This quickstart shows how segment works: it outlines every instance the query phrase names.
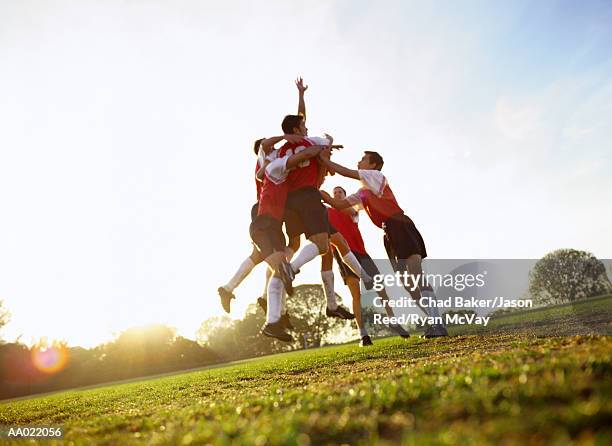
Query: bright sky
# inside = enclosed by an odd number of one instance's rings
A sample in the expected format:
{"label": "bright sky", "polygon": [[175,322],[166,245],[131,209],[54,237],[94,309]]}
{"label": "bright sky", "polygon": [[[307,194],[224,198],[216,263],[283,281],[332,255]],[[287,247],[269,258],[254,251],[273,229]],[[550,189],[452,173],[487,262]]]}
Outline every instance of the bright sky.
{"label": "bright sky", "polygon": [[[91,347],[127,327],[153,322],[166,323],[191,339],[203,319],[222,314],[216,292],[250,251],[249,212],[254,200],[252,140],[278,134],[283,115],[296,112],[297,96],[293,80],[300,73],[307,83],[308,126],[312,136],[327,131],[347,147],[335,160],[353,166],[364,148],[374,148],[385,156],[385,171],[401,205],[419,226],[432,258],[538,258],[552,250],[565,247],[589,250],[601,258],[612,257],[612,144],[612,3],[605,1],[422,2],[318,1],[300,2],[116,1],[1,1],[0,5],[0,296],[13,317],[1,334],[4,339],[29,342],[44,335]],[[262,265],[238,289],[232,317],[240,317],[260,293],[264,275]],[[380,232],[363,216],[360,225],[372,257],[385,257]],[[318,263],[309,264],[296,282],[318,282]],[[358,183],[333,177],[325,186],[344,185],[350,193]]]}

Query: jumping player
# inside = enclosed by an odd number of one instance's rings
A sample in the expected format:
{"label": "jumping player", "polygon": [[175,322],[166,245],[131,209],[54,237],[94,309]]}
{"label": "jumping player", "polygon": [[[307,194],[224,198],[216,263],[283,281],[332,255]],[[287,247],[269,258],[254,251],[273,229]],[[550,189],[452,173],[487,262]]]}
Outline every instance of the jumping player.
{"label": "jumping player", "polygon": [[[233,276],[226,284],[218,288],[218,292],[221,300],[222,307],[226,313],[230,313],[231,307],[231,300],[236,298],[233,292],[258,264],[264,261],[257,248],[253,247],[252,253],[242,262]],[[295,143],[301,139],[295,136],[285,135],[266,139],[262,138],[255,141],[254,148],[255,155],[259,156],[255,167],[256,201],[251,210],[251,222],[257,216],[257,212],[260,194],[263,182],[263,178],[257,178],[257,173],[262,168],[266,157],[270,156],[274,150],[274,145],[283,140]],[[298,92],[298,115],[305,117],[306,113],[304,94],[308,87],[304,83],[302,78],[297,78],[295,82]],[[267,270],[263,296],[264,300],[266,299],[268,282],[270,277],[270,270]],[[295,246],[295,240],[290,240],[290,245]],[[299,246],[299,237],[297,241],[297,246]]]}
{"label": "jumping player", "polygon": [[[383,229],[385,234],[384,239],[385,247],[390,260],[400,270],[405,270],[414,277],[422,273],[422,259],[427,256],[424,242],[421,235],[411,219],[405,215],[403,210],[398,204],[385,176],[381,171],[384,161],[379,153],[372,151],[365,151],[364,155],[357,165],[357,170],[350,169],[336,163],[325,157],[320,157],[319,160],[340,175],[360,181],[362,186],[356,193],[341,199],[334,198],[325,192],[321,193],[325,202],[338,209],[343,209],[355,206],[363,208],[375,225]],[[417,286],[414,290],[408,290],[415,301],[419,305],[421,295],[436,299],[432,288],[428,286],[421,288]],[[448,336],[447,330],[443,325],[437,324],[425,327],[425,337]],[[427,316],[439,317],[438,309],[434,307],[427,309],[420,307]]]}
{"label": "jumping player", "polygon": [[[371,278],[380,273],[375,263],[366,251],[362,236],[358,224],[358,211],[353,207],[340,210],[331,207],[327,209],[330,225],[334,226],[345,239],[352,253],[358,260],[362,268]],[[361,307],[361,292],[359,278],[351,269],[347,267],[339,251],[334,247],[334,253],[340,272],[345,284],[350,290],[353,300],[353,310],[360,335],[360,345],[365,347],[373,344],[363,321]],[[394,312],[388,304],[388,296],[384,288],[379,293],[385,304],[385,309],[388,316],[394,317]],[[346,198],[346,192],[342,187],[338,186],[333,189],[334,198],[340,200]],[[406,338],[410,335],[399,325],[395,324],[388,326],[399,335]],[[372,282],[365,284],[366,288],[371,288]]]}

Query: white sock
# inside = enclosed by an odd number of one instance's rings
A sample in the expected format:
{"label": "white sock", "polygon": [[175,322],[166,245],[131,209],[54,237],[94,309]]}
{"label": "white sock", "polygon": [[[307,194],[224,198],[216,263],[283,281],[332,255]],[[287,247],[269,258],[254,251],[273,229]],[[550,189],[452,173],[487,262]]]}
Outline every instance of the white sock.
{"label": "white sock", "polygon": [[361,265],[355,255],[350,251],[342,257],[344,263],[361,279],[365,281],[371,280],[371,278],[363,269]]}
{"label": "white sock", "polygon": [[360,337],[363,337],[369,335],[367,329],[365,328],[359,328]]}
{"label": "white sock", "polygon": [[243,261],[234,275],[230,280],[224,287],[227,291],[231,292],[245,279],[255,266],[255,264],[249,256],[248,258]]}
{"label": "white sock", "polygon": [[269,282],[268,290],[267,305],[267,312],[266,323],[274,323],[279,321],[281,315],[281,311],[283,287],[282,281],[277,277],[272,277]]}
{"label": "white sock", "polygon": [[438,317],[440,316],[438,307],[436,306],[437,307],[432,306],[432,303],[438,303],[437,299],[434,292],[430,290],[421,289],[421,293],[422,297],[428,297],[429,299],[430,305],[427,309],[428,316],[434,317]]}
{"label": "white sock", "polygon": [[321,271],[321,275],[323,286],[324,293],[327,301],[327,307],[331,310],[335,310],[339,307],[336,299],[334,287],[334,275],[332,269],[327,271]]}
{"label": "white sock", "polygon": [[291,262],[291,266],[294,272],[296,272],[303,266],[310,261],[316,258],[320,254],[317,245],[313,243],[309,243],[298,253],[296,258]]}

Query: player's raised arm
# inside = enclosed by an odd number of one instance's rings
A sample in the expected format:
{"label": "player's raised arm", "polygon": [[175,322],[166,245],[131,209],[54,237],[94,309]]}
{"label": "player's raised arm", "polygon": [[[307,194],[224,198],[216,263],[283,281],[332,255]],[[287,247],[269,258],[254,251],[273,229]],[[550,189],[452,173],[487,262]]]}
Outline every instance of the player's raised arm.
{"label": "player's raised arm", "polygon": [[320,155],[319,160],[324,164],[332,171],[346,177],[351,178],[358,180],[360,179],[359,174],[357,170],[350,169],[334,162],[331,159],[321,156]]}
{"label": "player's raised arm", "polygon": [[296,79],[295,83],[298,90],[299,97],[298,104],[298,110],[297,114],[304,117],[306,120],[306,109],[304,97],[304,93],[309,87],[303,83],[303,79],[300,77]]}
{"label": "player's raised arm", "polygon": [[325,191],[321,190],[320,192],[324,202],[337,209],[344,209],[349,208],[353,205],[345,198],[341,199],[335,199],[337,198],[332,197]]}

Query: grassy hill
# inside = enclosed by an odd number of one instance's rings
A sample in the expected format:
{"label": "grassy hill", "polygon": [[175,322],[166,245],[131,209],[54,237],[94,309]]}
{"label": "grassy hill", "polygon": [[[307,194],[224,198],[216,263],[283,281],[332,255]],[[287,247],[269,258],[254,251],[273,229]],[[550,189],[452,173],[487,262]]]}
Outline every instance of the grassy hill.
{"label": "grassy hill", "polygon": [[174,444],[316,444],[331,443],[370,444],[374,443],[437,444],[612,444],[611,359],[612,344],[608,336],[540,337],[517,334],[495,334],[484,336],[461,336],[432,340],[390,338],[378,341],[373,348],[364,349],[352,344],[264,357],[232,365],[136,382],[78,391],[65,392],[46,397],[5,403],[0,406],[0,425],[62,425],[66,431],[65,440],[57,444],[155,445]]}

